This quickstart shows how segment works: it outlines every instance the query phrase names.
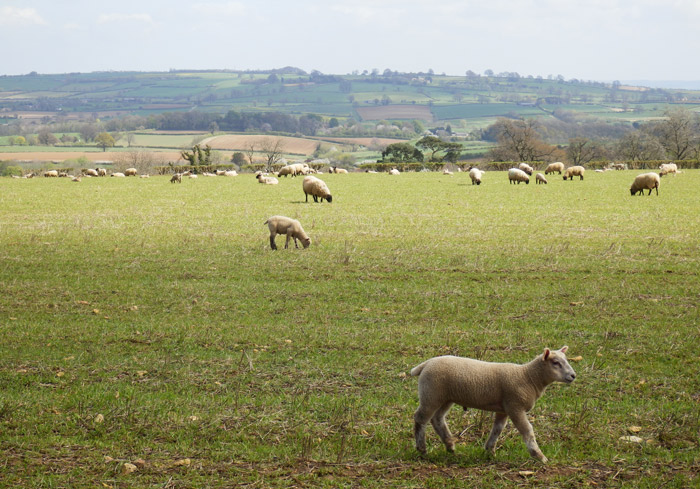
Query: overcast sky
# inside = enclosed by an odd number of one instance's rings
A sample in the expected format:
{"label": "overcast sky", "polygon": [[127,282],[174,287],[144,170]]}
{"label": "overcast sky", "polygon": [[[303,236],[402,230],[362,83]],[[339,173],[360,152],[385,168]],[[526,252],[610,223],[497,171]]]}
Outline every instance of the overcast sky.
{"label": "overcast sky", "polygon": [[331,74],[344,74],[366,70],[428,71],[462,76],[467,69],[482,74],[486,69],[538,76],[558,75],[585,80],[700,80],[700,28],[700,0],[231,0],[110,0],[0,0],[0,74],[88,72],[109,70],[166,71],[170,69],[265,69],[289,66]]}

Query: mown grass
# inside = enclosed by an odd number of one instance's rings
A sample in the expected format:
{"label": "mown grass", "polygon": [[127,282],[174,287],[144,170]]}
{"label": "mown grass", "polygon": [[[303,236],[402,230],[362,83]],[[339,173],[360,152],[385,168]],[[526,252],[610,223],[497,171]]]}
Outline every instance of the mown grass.
{"label": "mown grass", "polygon": [[[268,487],[496,487],[529,486],[588,487],[686,487],[698,485],[700,417],[699,361],[700,171],[663,179],[659,197],[630,197],[628,189],[635,172],[587,173],[585,181],[565,182],[555,175],[547,186],[509,185],[504,172],[488,172],[481,187],[470,185],[467,174],[323,175],[334,196],[333,204],[304,203],[300,179],[283,178],[277,187],[258,185],[250,174],[232,178],[201,178],[174,185],[165,177],[142,179],[86,179],[78,184],[61,179],[0,180],[0,462],[2,487]],[[544,466],[530,459],[518,434],[508,425],[493,458],[482,452],[490,417],[454,408],[450,415],[452,430],[463,434],[455,455],[447,455],[430,428],[428,456],[420,458],[412,445],[412,415],[417,406],[416,381],[405,373],[425,358],[450,353],[496,361],[525,362],[547,347],[569,346],[579,378],[572,386],[553,385],[530,413],[538,440],[550,463]],[[308,250],[270,250],[265,219],[274,213],[299,218],[314,242]],[[621,441],[636,425],[643,444]],[[124,473],[127,462],[137,466],[135,473]]]}

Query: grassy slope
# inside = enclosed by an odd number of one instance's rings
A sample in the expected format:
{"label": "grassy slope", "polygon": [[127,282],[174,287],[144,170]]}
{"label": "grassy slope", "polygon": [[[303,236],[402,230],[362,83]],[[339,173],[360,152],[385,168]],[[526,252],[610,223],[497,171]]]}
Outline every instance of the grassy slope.
{"label": "grassy slope", "polygon": [[[172,186],[164,176],[150,179],[24,180],[0,179],[0,334],[0,450],[4,473],[0,487],[76,487],[227,487],[240,481],[265,486],[337,486],[359,484],[410,487],[510,487],[528,469],[532,484],[584,487],[593,483],[634,487],[686,487],[697,482],[700,468],[697,362],[700,218],[694,193],[700,183],[700,171],[662,179],[661,196],[631,198],[627,189],[635,172],[590,173],[583,183],[551,178],[549,186],[509,186],[504,173],[487,173],[482,186],[469,186],[467,174],[323,175],[334,195],[334,204],[304,204],[300,179],[283,178],[277,187],[260,186],[251,176],[189,180]],[[529,459],[521,440],[509,425],[492,460],[480,449],[489,426],[481,414],[453,409],[449,420],[455,433],[467,428],[454,456],[447,456],[429,428],[429,456],[422,460],[412,447],[412,414],[417,405],[415,381],[404,373],[423,359],[446,352],[500,361],[525,362],[546,347],[570,346],[579,378],[572,386],[552,386],[531,412],[536,434],[551,463],[544,467]],[[310,249],[269,251],[264,220],[274,213],[299,218],[314,241]],[[618,440],[635,424],[648,444],[630,444]],[[139,465],[136,474],[122,474],[125,461]]]}

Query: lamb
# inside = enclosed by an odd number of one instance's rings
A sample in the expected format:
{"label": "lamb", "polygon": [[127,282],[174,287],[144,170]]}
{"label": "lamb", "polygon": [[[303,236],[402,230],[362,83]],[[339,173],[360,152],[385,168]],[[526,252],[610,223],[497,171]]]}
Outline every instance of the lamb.
{"label": "lamb", "polygon": [[107,175],[107,170],[104,168],[98,168],[96,169],[98,176],[102,177]]}
{"label": "lamb", "polygon": [[447,175],[452,176],[453,174],[453,172],[446,168],[443,171],[443,175]]}
{"label": "lamb", "polygon": [[288,175],[295,177],[297,173],[296,168],[294,165],[286,165],[281,168],[278,173],[278,177],[282,177],[282,176],[286,177]]}
{"label": "lamb", "polygon": [[121,178],[125,177],[125,174],[120,172],[116,172],[111,174],[111,177],[116,177]]}
{"label": "lamb", "polygon": [[555,352],[547,348],[533,360],[525,364],[495,363],[454,356],[442,356],[429,359],[411,370],[411,376],[418,376],[418,390],[420,404],[414,415],[414,431],[416,447],[419,452],[426,453],[425,426],[429,420],[450,453],[454,451],[455,441],[445,421],[445,417],[452,405],[456,403],[464,408],[473,408],[495,413],[494,422],[490,435],[484,448],[492,454],[495,450],[495,444],[509,417],[522,436],[531,456],[545,463],[547,459],[539,448],[531,425],[526,416],[548,385],[554,382],[562,382],[570,384],[577,376],[564,355],[569,347],[565,346]]}
{"label": "lamb", "polygon": [[644,189],[649,189],[648,195],[651,195],[652,189],[656,189],[656,193],[658,197],[658,190],[660,183],[660,176],[654,172],[648,172],[650,173],[641,174],[636,177],[633,182],[630,188],[631,194],[633,197],[638,191],[642,196],[644,193]]}
{"label": "lamb", "polygon": [[264,184],[271,185],[275,185],[279,183],[278,179],[270,176],[266,176],[262,174],[258,174],[256,177],[259,183]]}
{"label": "lamb", "polygon": [[394,168],[393,168],[388,172],[390,176],[391,175],[399,175],[400,173],[398,169]]}
{"label": "lamb", "polygon": [[142,178],[150,178],[150,175],[148,174],[141,174],[140,177],[140,178],[144,179]]}
{"label": "lamb", "polygon": [[524,182],[529,185],[529,177],[526,172],[517,168],[511,168],[508,172],[509,183],[515,183],[519,184],[520,182]]}
{"label": "lamb", "polygon": [[536,181],[536,184],[546,184],[548,183],[545,177],[542,173],[537,173],[535,177]]}
{"label": "lamb", "polygon": [[668,163],[666,164],[661,164],[659,168],[660,169],[659,176],[662,177],[667,174],[672,173],[674,174],[674,177],[677,173],[677,165],[674,163]]}
{"label": "lamb", "polygon": [[230,171],[225,171],[223,175],[224,176],[230,177],[234,177],[238,175],[236,171],[234,170],[228,170]]}
{"label": "lamb", "polygon": [[545,171],[545,175],[556,172],[561,175],[565,168],[563,163],[561,162],[553,162],[555,163],[551,163],[546,167]]}
{"label": "lamb", "polygon": [[568,168],[567,168],[563,176],[563,180],[573,180],[573,176],[579,176],[581,181],[583,180],[585,168],[581,166],[573,166]]}
{"label": "lamb", "polygon": [[308,202],[308,194],[312,195],[314,202],[318,202],[318,197],[322,203],[324,199],[331,204],[332,200],[332,196],[325,182],[314,176],[306,176],[303,181],[303,189],[306,199],[305,201]]}
{"label": "lamb", "polygon": [[297,239],[301,242],[304,248],[308,248],[311,243],[310,239],[303,229],[299,221],[285,216],[272,216],[263,224],[267,224],[270,231],[270,245],[273,250],[277,249],[275,242],[275,236],[278,234],[286,234],[285,249],[288,248],[289,239],[294,239],[295,248],[298,248]]}
{"label": "lamb", "polygon": [[84,169],[84,174],[91,177],[95,177],[99,176],[99,170],[93,169],[86,169],[85,171]]}
{"label": "lamb", "polygon": [[174,182],[181,183],[182,183],[182,175],[179,173],[175,173],[171,178],[170,183],[176,183]]}
{"label": "lamb", "polygon": [[138,171],[137,169],[132,167],[133,168],[128,168],[124,171],[124,175],[127,176],[136,176],[138,175]]}
{"label": "lamb", "polygon": [[526,163],[525,162],[521,162],[518,167],[519,169],[523,171],[528,175],[532,175],[533,171],[534,171],[532,167]]}
{"label": "lamb", "polygon": [[59,175],[57,170],[48,170],[50,171],[46,171],[43,175],[45,177],[58,177]]}
{"label": "lamb", "polygon": [[473,186],[475,184],[480,186],[482,177],[483,177],[484,171],[480,170],[474,167],[469,170],[469,175],[471,179],[472,183]]}
{"label": "lamb", "polygon": [[348,174],[348,170],[346,169],[335,167],[331,167],[331,173],[342,174]]}

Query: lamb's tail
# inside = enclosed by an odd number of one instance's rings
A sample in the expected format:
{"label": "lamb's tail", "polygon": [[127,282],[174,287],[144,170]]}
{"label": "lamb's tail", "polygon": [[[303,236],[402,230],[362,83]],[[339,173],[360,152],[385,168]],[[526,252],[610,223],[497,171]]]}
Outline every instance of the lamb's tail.
{"label": "lamb's tail", "polygon": [[263,224],[266,225],[264,224],[268,224],[269,220],[266,220]]}
{"label": "lamb's tail", "polygon": [[425,361],[412,369],[410,372],[411,376],[419,376],[423,369],[427,363],[427,361]]}

